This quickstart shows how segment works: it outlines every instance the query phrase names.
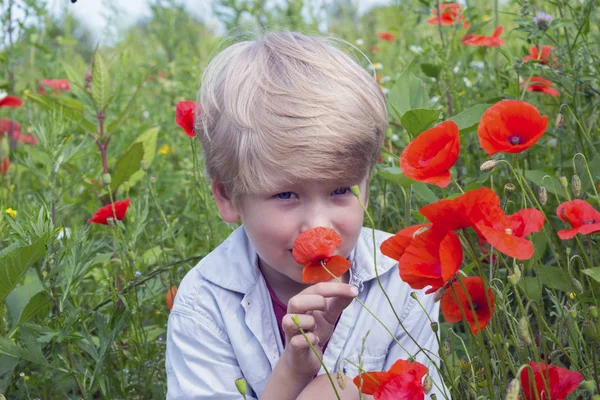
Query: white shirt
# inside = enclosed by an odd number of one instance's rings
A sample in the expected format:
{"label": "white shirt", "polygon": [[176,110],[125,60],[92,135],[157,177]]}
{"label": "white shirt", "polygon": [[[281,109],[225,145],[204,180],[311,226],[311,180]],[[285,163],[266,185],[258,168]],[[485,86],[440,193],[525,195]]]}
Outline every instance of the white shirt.
{"label": "white shirt", "polygon": [[[168,322],[166,365],[168,384],[167,399],[242,399],[235,386],[235,379],[244,378],[248,386],[248,399],[260,398],[270,375],[284,349],[267,286],[258,266],[258,257],[242,225],[186,274],[180,285]],[[396,261],[382,255],[379,250],[381,242],[393,235],[375,230],[377,257],[377,268],[381,282],[406,330],[401,328],[377,281],[374,267],[372,229],[362,228],[358,241],[349,258],[352,264],[349,283],[359,288],[359,297],[396,337],[405,350],[399,347],[382,325],[355,300],[342,313],[324,353],[323,361],[330,372],[344,371],[349,381],[358,375],[358,369],[347,360],[357,364],[363,340],[368,330],[362,359],[365,371],[386,371],[397,359],[407,359],[416,353],[416,360],[427,366],[434,383],[431,393],[435,393],[438,399],[450,398],[448,390],[444,388],[432,361],[439,365],[438,344],[429,319],[438,322],[439,303],[434,303],[432,295],[424,295],[422,291],[412,289],[400,278]],[[408,333],[425,349],[430,351],[420,352]],[[409,295],[415,292],[421,305]]]}

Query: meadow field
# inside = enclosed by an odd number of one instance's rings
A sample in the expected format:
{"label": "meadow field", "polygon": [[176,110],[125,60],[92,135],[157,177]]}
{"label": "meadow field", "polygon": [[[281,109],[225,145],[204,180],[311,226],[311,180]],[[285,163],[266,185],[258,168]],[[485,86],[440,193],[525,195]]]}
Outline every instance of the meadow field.
{"label": "meadow field", "polygon": [[[373,75],[386,95],[390,123],[370,190],[367,226],[396,234],[403,246],[385,255],[398,258],[400,275],[416,289],[431,285],[441,301],[440,324],[430,324],[440,341],[440,372],[453,399],[600,399],[600,131],[598,118],[600,59],[599,11],[596,0],[468,0],[459,4],[430,0],[402,0],[359,13],[356,1],[336,0],[320,4],[296,0],[271,4],[262,0],[215,0],[214,11],[226,34],[191,14],[175,0],[153,1],[150,16],[124,31],[110,44],[95,43],[84,25],[67,13],[60,18],[50,16],[43,0],[0,0],[0,269],[0,393],[8,399],[160,399],[166,396],[165,347],[167,320],[176,289],[184,275],[238,226],[220,220],[205,171],[200,143],[185,127],[185,118],[176,120],[176,108],[183,101],[196,101],[204,67],[221,48],[258,32],[286,29],[344,39],[343,48]],[[427,381],[418,380],[419,390],[427,393]]]}

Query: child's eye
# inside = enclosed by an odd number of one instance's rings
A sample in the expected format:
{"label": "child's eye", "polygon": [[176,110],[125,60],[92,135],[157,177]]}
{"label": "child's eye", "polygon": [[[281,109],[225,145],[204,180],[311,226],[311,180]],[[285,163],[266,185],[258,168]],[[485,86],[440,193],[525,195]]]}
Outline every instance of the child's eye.
{"label": "child's eye", "polygon": [[296,195],[292,192],[281,192],[283,193],[278,193],[276,196],[278,199],[287,200],[291,199],[293,195]]}
{"label": "child's eye", "polygon": [[351,191],[349,187],[342,187],[335,189],[333,193],[335,195],[344,195],[350,192]]}

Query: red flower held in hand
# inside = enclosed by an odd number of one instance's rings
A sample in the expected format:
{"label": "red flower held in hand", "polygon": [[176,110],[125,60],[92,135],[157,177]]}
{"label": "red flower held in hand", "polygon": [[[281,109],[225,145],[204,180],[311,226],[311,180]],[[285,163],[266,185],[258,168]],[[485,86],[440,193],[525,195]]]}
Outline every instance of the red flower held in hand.
{"label": "red flower held in hand", "polygon": [[15,96],[5,96],[4,98],[0,99],[0,107],[20,107],[23,105],[23,101],[19,98]]}
{"label": "red flower held in hand", "polygon": [[449,185],[451,175],[449,171],[458,158],[460,150],[460,144],[459,129],[455,122],[451,121],[446,121],[422,133],[409,143],[403,151],[400,157],[400,166],[405,176],[415,180],[436,185],[443,188]]}
{"label": "red flower held in hand", "polygon": [[536,143],[545,132],[548,124],[548,118],[540,114],[536,107],[526,102],[517,100],[503,100],[489,107],[481,118],[478,128],[478,135],[481,146],[489,156],[499,152],[510,153],[518,153],[528,149]]}
{"label": "red flower held in hand", "polygon": [[187,100],[185,101],[181,101],[177,104],[176,109],[176,116],[175,120],[177,125],[184,129],[186,135],[192,138],[195,136],[194,132],[195,116],[196,110],[198,106],[195,102]]}
{"label": "red flower held in hand", "polygon": [[93,217],[88,220],[88,223],[95,223],[99,224],[108,225],[108,218],[116,218],[116,220],[123,220],[126,214],[128,207],[130,203],[130,198],[122,201],[114,201],[114,214],[112,209],[113,204],[109,204],[101,208],[95,213]]}
{"label": "red flower held in hand", "polygon": [[414,225],[401,230],[395,235],[387,239],[381,244],[380,249],[383,254],[398,261],[400,277],[413,289],[421,289],[427,286],[431,286],[426,293],[434,292],[442,286],[453,277],[462,264],[463,253],[459,239],[454,233],[429,225]]}
{"label": "red flower held in hand", "polygon": [[174,286],[167,292],[166,297],[166,302],[169,310],[171,311],[173,307],[174,301],[178,290],[176,286]]}
{"label": "red flower held in hand", "polygon": [[361,374],[353,379],[355,386],[360,389],[360,382],[362,376],[362,393],[374,396],[375,400],[424,400],[424,390],[422,384],[422,378],[427,372],[427,368],[422,364],[416,361],[412,362],[405,360],[397,360],[391,367],[388,372],[370,372]]}
{"label": "red flower held in hand", "polygon": [[395,35],[390,32],[381,32],[377,34],[379,38],[385,41],[395,41],[396,39]]}
{"label": "red flower held in hand", "polygon": [[[341,245],[342,239],[340,235],[332,229],[323,227],[316,227],[305,231],[300,234],[295,241],[292,251],[292,256],[298,264],[304,265],[302,273],[302,281],[306,283],[314,283],[332,280],[333,278],[327,269],[338,278],[351,268],[351,263],[345,258],[339,255],[332,255],[335,250]],[[326,266],[323,268],[322,262]]]}
{"label": "red flower held in hand", "polygon": [[499,47],[505,44],[504,40],[499,37],[503,31],[503,26],[498,26],[494,31],[492,36],[479,35],[475,34],[471,34],[467,35],[462,38],[462,43],[464,47],[468,45],[472,46],[495,47]]}
{"label": "red flower held in hand", "polygon": [[556,57],[551,57],[551,53],[552,53],[555,47],[548,45],[544,45],[539,47],[535,46],[531,46],[529,50],[529,56],[524,57],[521,61],[525,62],[533,60],[538,60],[539,63],[543,65],[550,65],[554,67],[558,66],[558,61]]}
{"label": "red flower held in hand", "polygon": [[551,87],[552,82],[548,80],[538,76],[532,76],[529,80],[521,83],[521,89],[526,91],[535,92],[540,92],[546,95],[554,97],[558,97],[560,94],[557,89]]}
{"label": "red flower held in hand", "polygon": [[[523,368],[520,375],[521,385],[526,400],[565,400],[569,394],[574,392],[582,381],[582,377],[581,373],[572,371],[558,366],[549,366],[544,362],[529,362],[528,364],[531,368],[527,367]],[[548,388],[551,390],[548,395]],[[530,376],[533,371],[533,377]]]}
{"label": "red flower held in hand", "polygon": [[435,25],[441,24],[443,26],[450,26],[457,22],[464,21],[464,17],[462,14],[463,11],[461,5],[457,3],[448,3],[444,4],[440,4],[440,8],[441,14],[438,21],[438,14],[437,9],[434,8],[432,11],[432,17],[426,20],[426,24]]}
{"label": "red flower held in hand", "polygon": [[558,231],[558,236],[563,240],[571,239],[578,233],[585,235],[600,232],[600,212],[595,209],[588,203],[586,201],[577,199],[563,203],[557,208],[557,216],[562,220],[569,223],[572,228]]}
{"label": "red flower held in hand", "polygon": [[[451,288],[446,289],[441,300],[440,307],[445,320],[450,323],[455,323],[463,320],[463,311],[470,326],[472,334],[476,334],[485,328],[491,319],[494,308],[494,298],[490,287],[487,291],[490,301],[491,307],[488,305],[482,277],[475,276],[463,278],[453,283]],[[469,302],[469,296],[475,312],[474,315]],[[466,287],[466,293],[462,286],[460,281]],[[478,321],[479,327],[477,326]]]}

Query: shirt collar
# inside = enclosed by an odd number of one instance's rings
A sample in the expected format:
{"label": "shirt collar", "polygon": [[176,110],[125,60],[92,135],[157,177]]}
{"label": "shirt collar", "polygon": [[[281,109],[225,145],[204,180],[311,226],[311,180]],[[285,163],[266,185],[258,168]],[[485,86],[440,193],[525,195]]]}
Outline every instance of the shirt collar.
{"label": "shirt collar", "polygon": [[[261,275],[259,267],[257,254],[247,235],[243,225],[238,228],[212,252],[200,262],[204,265],[202,269],[202,275],[209,281],[226,289],[245,294],[249,293],[255,286]],[[362,228],[356,244],[349,257],[352,264],[351,271],[353,278],[351,282],[360,287],[362,283],[375,279],[377,275],[373,266],[373,237],[371,228]],[[382,255],[379,249],[381,244],[390,234],[375,230],[375,239],[377,254],[377,272],[381,276],[398,263],[394,260]],[[247,268],[249,263],[252,268]]]}

